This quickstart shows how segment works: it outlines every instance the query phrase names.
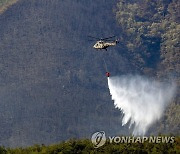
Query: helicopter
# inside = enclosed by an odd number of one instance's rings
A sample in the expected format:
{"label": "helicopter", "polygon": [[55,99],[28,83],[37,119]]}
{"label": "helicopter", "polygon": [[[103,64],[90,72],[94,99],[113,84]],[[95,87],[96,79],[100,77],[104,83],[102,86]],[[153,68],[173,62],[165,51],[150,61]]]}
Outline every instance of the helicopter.
{"label": "helicopter", "polygon": [[113,36],[105,38],[98,38],[91,36],[87,36],[92,39],[94,40],[88,40],[91,41],[96,41],[96,42],[93,46],[93,48],[97,49],[101,49],[99,50],[104,49],[107,51],[107,49],[108,47],[117,45],[118,42],[119,44],[119,40],[118,39],[114,40],[109,40],[111,39],[115,37],[116,36]]}

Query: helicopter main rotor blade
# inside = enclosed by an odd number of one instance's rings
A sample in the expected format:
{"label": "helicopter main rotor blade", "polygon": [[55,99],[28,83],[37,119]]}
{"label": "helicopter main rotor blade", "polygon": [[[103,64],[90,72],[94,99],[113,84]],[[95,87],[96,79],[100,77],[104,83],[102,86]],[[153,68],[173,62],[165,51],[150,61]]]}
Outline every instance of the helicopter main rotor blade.
{"label": "helicopter main rotor blade", "polygon": [[100,39],[103,40],[108,40],[108,39],[116,37],[117,36],[112,36],[110,37]]}
{"label": "helicopter main rotor blade", "polygon": [[97,40],[100,40],[100,38],[95,37],[91,36],[87,36],[89,37]]}
{"label": "helicopter main rotor blade", "polygon": [[98,41],[96,40],[87,40],[90,41]]}

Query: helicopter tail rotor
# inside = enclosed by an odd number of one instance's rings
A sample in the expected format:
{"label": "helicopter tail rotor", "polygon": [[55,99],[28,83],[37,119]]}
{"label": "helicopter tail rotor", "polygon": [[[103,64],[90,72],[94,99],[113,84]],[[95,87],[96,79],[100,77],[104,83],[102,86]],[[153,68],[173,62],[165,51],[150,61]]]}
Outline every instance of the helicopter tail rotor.
{"label": "helicopter tail rotor", "polygon": [[121,40],[117,39],[115,41],[117,45],[120,41]]}

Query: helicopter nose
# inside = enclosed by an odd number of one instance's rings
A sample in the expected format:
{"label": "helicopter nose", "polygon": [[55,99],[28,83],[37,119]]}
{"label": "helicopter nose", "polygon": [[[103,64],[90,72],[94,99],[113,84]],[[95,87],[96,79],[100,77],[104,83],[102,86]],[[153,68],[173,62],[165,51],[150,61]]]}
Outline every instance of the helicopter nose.
{"label": "helicopter nose", "polygon": [[96,48],[96,44],[92,47],[95,48]]}

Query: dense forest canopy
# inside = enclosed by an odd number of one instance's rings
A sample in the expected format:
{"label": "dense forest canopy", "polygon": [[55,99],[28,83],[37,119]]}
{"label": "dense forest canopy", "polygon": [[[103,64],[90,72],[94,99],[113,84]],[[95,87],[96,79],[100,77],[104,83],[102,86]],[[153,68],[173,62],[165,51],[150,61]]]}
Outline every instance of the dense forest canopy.
{"label": "dense forest canopy", "polygon": [[117,20],[120,25],[126,40],[124,40],[129,50],[134,51],[136,55],[139,59],[138,61],[144,64],[148,67],[153,67],[161,65],[163,68],[164,75],[173,72],[178,78],[180,73],[179,64],[180,57],[179,46],[179,42],[180,20],[180,10],[179,12],[180,1],[176,0],[159,0],[161,1],[151,0],[140,1],[132,0],[126,1],[120,0],[117,6],[118,8],[116,14]]}
{"label": "dense forest canopy", "polygon": [[180,80],[180,17],[180,1],[176,0],[162,0],[158,1],[154,0],[144,0],[146,1],[131,0],[123,1],[125,0],[120,0],[117,5],[116,16],[118,22],[123,33],[125,39],[123,41],[128,49],[129,53],[133,55],[136,60],[135,62],[138,67],[142,69],[145,74],[158,78],[160,80],[166,80],[171,79],[175,81],[178,87],[177,92],[176,103],[171,105],[167,111],[166,120],[169,122],[162,128],[165,129],[168,127],[175,128],[176,130],[180,128],[179,118],[180,108],[179,104],[180,98],[179,92]]}
{"label": "dense forest canopy", "polygon": [[131,153],[142,153],[146,154],[151,153],[179,153],[180,151],[179,146],[180,142],[180,138],[176,138],[174,143],[151,143],[147,142],[143,143],[111,143],[107,140],[106,144],[101,147],[97,148],[94,148],[94,147],[90,140],[74,140],[74,139],[63,142],[59,144],[49,145],[50,146],[42,145],[35,145],[30,147],[22,148],[16,148],[12,149],[8,148],[0,147],[0,153],[5,154],[24,154],[31,153],[54,154],[58,153],[69,154],[85,153],[100,154],[120,153],[128,154]]}

